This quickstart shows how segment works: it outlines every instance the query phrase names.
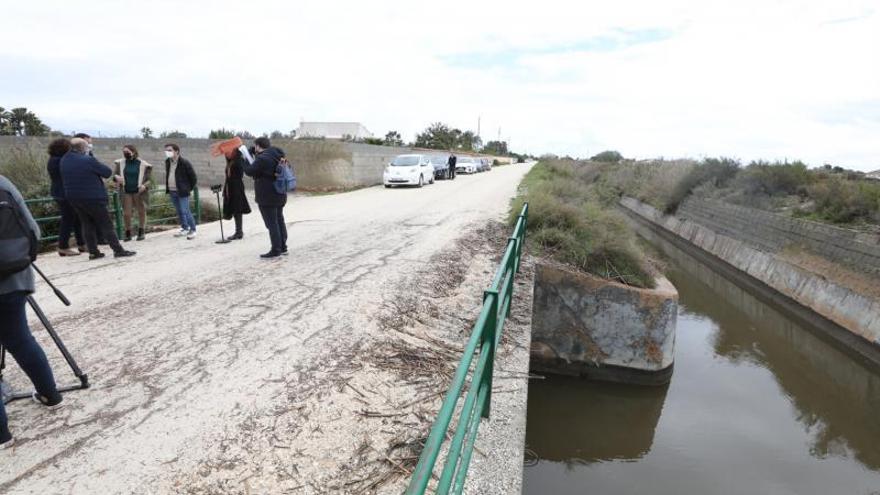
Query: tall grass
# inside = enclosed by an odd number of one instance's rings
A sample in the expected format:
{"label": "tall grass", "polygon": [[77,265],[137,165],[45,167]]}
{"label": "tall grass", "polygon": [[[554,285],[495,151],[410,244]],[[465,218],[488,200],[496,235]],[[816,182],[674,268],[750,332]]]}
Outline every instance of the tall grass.
{"label": "tall grass", "polygon": [[22,144],[0,149],[0,174],[8,178],[20,191],[25,198],[42,197],[47,196],[49,192],[50,181],[46,167],[48,156],[44,146],[38,142],[29,140]]}
{"label": "tall grass", "polygon": [[637,249],[635,236],[620,213],[601,204],[598,200],[596,182],[602,170],[599,165],[565,160],[547,160],[535,165],[522,182],[519,193],[512,205],[511,223],[515,222],[515,214],[520,211],[524,202],[529,201],[528,239],[531,246],[540,254],[573,266],[583,271],[602,277],[641,287],[653,287],[654,281],[648,270],[643,254]]}

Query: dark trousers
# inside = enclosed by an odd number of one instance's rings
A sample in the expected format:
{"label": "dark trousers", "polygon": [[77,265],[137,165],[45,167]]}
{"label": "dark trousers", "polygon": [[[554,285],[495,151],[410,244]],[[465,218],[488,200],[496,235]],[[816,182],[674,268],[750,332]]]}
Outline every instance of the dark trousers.
{"label": "dark trousers", "polygon": [[59,248],[64,249],[69,249],[69,240],[72,233],[75,237],[78,246],[83,246],[85,243],[82,231],[81,223],[76,213],[73,208],[67,200],[59,199],[55,199],[59,209],[61,218],[60,222],[58,244]]}
{"label": "dark trousers", "polygon": [[[0,295],[0,343],[15,360],[31,381],[39,394],[54,402],[59,397],[53,373],[43,350],[33,337],[28,327],[25,310],[26,296],[25,292],[14,292]],[[2,401],[0,401],[0,443],[7,441],[11,436],[8,426],[8,421]]]}
{"label": "dark trousers", "polygon": [[82,225],[83,233],[90,254],[94,254],[98,253],[97,229],[100,229],[109,244],[115,253],[125,250],[120,243],[109,215],[106,204],[102,202],[76,201],[70,201],[70,202],[80,219]]}
{"label": "dark trousers", "polygon": [[235,224],[235,234],[243,233],[243,214],[241,213],[234,213],[233,216]]}
{"label": "dark trousers", "polygon": [[286,225],[283,214],[283,207],[267,206],[260,205],[259,208],[265,224],[269,232],[271,243],[271,252],[281,253],[287,249],[287,232]]}
{"label": "dark trousers", "polygon": [[450,179],[454,179],[455,177],[455,165],[449,165],[449,168],[447,176]]}

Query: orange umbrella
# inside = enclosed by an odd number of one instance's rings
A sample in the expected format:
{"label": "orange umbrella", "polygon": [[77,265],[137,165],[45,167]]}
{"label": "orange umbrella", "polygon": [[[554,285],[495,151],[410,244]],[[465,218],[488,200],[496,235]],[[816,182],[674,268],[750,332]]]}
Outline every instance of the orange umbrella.
{"label": "orange umbrella", "polygon": [[232,152],[242,146],[243,142],[240,137],[237,136],[232,138],[212,144],[210,150],[212,156],[218,156],[223,155],[230,156]]}

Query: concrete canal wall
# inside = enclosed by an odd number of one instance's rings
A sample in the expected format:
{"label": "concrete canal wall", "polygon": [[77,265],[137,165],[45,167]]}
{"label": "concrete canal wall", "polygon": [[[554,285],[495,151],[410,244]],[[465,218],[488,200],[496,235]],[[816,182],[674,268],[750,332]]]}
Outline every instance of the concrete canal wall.
{"label": "concrete canal wall", "polygon": [[539,264],[536,269],[534,294],[531,357],[531,369],[542,372],[585,377],[598,380],[642,384],[666,384],[671,377],[673,363],[678,294],[670,282],[659,276],[656,289],[640,289],[546,264]]}
{"label": "concrete canal wall", "polygon": [[[812,322],[827,330],[829,335],[876,363],[880,358],[880,302],[865,290],[826,276],[811,267],[800,265],[786,256],[786,249],[793,244],[782,239],[812,237],[803,231],[773,233],[765,230],[763,234],[770,238],[762,240],[762,230],[769,225],[788,225],[774,219],[760,221],[754,214],[753,226],[738,231],[736,227],[749,218],[743,218],[741,208],[731,205],[727,208],[690,199],[683,205],[681,216],[666,216],[651,206],[630,198],[623,198],[619,204],[636,217],[651,224],[657,229],[698,248],[781,295],[794,311],[802,311],[804,307],[829,324],[820,321]],[[842,248],[838,248],[832,262],[848,256]],[[833,237],[832,233],[824,232],[815,236],[826,235]]]}

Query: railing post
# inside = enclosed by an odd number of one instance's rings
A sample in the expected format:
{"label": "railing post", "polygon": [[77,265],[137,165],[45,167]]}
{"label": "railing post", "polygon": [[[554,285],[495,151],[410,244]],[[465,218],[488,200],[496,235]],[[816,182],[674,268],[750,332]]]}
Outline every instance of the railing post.
{"label": "railing post", "polygon": [[193,196],[196,215],[196,223],[201,225],[201,215],[202,211],[201,207],[200,200],[199,188],[197,186],[194,190],[194,196]]}
{"label": "railing post", "polygon": [[498,318],[499,291],[495,290],[484,290],[484,304],[488,299],[490,306],[489,315],[483,330],[481,352],[488,352],[489,356],[487,364],[478,386],[486,389],[486,398],[484,407],[482,413],[482,417],[488,418],[491,410],[492,392],[492,381],[494,370],[495,349]]}
{"label": "railing post", "polygon": [[120,204],[119,195],[118,191],[113,191],[112,195],[112,199],[114,211],[115,223],[115,227],[117,238],[122,239],[123,237],[123,225],[122,210]]}

